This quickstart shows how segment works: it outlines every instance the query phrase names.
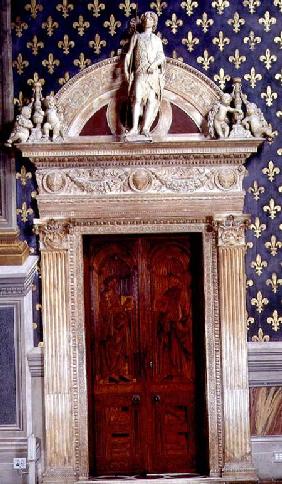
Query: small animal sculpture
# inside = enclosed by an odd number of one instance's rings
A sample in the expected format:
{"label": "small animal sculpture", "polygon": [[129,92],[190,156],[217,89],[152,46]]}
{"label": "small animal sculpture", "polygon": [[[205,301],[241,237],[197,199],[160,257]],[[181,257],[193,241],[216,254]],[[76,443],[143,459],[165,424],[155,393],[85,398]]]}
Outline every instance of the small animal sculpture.
{"label": "small animal sculpture", "polygon": [[230,105],[232,100],[232,96],[227,93],[223,93],[221,99],[221,101],[216,103],[211,109],[208,115],[208,120],[209,132],[212,138],[218,137],[221,138],[228,138],[230,131],[230,122],[228,118],[228,113],[232,113],[236,112],[241,113],[242,111],[231,107]]}
{"label": "small animal sculpture", "polygon": [[13,144],[18,142],[23,143],[27,142],[30,135],[31,130],[33,126],[31,119],[32,110],[30,105],[26,105],[28,106],[23,106],[20,114],[16,116],[16,118],[13,129],[8,140],[6,141],[5,145],[9,147]]}
{"label": "small animal sculpture", "polygon": [[50,95],[45,98],[46,112],[45,110],[46,121],[43,126],[43,139],[50,139],[50,130],[52,134],[51,140],[53,141],[61,137],[63,138],[63,118],[62,113],[59,113],[57,108],[55,99],[53,95]]}
{"label": "small animal sculpture", "polygon": [[260,108],[259,109],[255,103],[246,102],[246,116],[243,120],[242,123],[245,128],[249,130],[254,137],[260,137],[258,138],[266,137],[270,142],[275,137],[276,133],[272,131],[272,127],[271,124],[268,124],[264,117],[264,116]]}

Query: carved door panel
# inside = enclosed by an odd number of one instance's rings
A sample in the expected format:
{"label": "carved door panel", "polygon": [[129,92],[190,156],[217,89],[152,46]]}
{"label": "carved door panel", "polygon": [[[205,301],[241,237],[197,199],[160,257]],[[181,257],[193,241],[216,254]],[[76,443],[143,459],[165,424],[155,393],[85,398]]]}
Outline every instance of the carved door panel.
{"label": "carved door panel", "polygon": [[188,237],[128,236],[116,238],[93,238],[86,251],[85,271],[87,360],[89,404],[89,431],[91,472],[97,474],[126,474],[152,472],[194,472],[196,455],[195,432],[195,369],[192,334],[192,306],[190,261],[191,257]]}

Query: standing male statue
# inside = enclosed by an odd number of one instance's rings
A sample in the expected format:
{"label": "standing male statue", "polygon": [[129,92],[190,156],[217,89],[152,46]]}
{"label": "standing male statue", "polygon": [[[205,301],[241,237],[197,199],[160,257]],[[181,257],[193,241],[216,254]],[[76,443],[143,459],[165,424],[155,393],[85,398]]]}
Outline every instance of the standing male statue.
{"label": "standing male statue", "polygon": [[[128,134],[133,135],[140,133],[148,137],[150,130],[158,111],[164,86],[164,74],[165,58],[161,39],[153,33],[157,26],[158,17],[156,13],[148,11],[141,15],[141,21],[143,32],[135,32],[131,39],[129,50],[125,57],[125,75],[129,85],[129,95],[131,100],[133,124],[132,128]],[[143,115],[141,126],[139,129],[139,118]]]}

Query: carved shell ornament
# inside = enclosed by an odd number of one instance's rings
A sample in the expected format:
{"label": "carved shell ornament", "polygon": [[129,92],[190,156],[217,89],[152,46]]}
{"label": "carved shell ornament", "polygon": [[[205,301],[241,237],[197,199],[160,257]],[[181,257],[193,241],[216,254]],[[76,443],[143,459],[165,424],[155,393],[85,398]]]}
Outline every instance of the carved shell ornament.
{"label": "carved shell ornament", "polygon": [[137,191],[144,192],[148,190],[151,187],[152,183],[152,176],[149,171],[146,170],[142,168],[141,168],[132,172],[129,177],[129,185],[132,190]]}

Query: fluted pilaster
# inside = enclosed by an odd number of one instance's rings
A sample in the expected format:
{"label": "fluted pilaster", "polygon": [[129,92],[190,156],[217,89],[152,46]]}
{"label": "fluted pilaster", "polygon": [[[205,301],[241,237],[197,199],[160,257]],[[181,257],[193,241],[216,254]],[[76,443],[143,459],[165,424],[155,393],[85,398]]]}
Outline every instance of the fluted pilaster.
{"label": "fluted pilaster", "polygon": [[239,477],[252,480],[256,478],[251,458],[249,412],[249,399],[246,330],[246,289],[244,261],[245,249],[244,231],[245,225],[243,220],[237,220],[231,216],[218,225],[218,249],[220,296],[220,311],[222,346],[223,393],[224,405],[224,463],[223,476],[228,477]]}

